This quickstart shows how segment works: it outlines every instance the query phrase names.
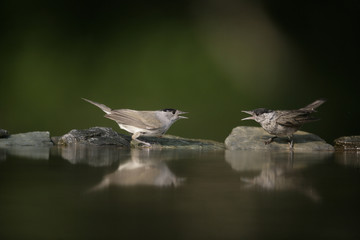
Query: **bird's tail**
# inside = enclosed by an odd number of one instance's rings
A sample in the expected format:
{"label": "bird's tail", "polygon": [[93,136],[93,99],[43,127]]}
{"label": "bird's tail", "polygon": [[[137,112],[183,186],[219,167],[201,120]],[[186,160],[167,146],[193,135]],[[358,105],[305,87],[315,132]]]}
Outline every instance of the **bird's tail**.
{"label": "bird's tail", "polygon": [[107,107],[106,105],[95,102],[84,98],[81,98],[84,100],[98,107],[106,113],[109,114],[111,113],[111,108]]}
{"label": "bird's tail", "polygon": [[308,111],[312,112],[316,112],[316,110],[315,109],[319,107],[321,105],[327,101],[324,99],[319,99],[310,104],[304,107],[299,109],[300,110]]}

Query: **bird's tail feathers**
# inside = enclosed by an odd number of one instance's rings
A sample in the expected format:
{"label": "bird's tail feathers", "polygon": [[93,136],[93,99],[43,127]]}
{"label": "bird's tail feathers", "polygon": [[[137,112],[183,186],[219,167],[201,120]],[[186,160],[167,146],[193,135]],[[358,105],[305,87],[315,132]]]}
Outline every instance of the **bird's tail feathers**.
{"label": "bird's tail feathers", "polygon": [[327,101],[324,99],[319,99],[310,104],[304,107],[299,109],[300,110],[315,112],[317,111],[315,109],[319,107],[321,105]]}
{"label": "bird's tail feathers", "polygon": [[81,98],[84,100],[98,107],[105,112],[105,113],[110,114],[112,109],[103,104],[98,103],[84,98]]}

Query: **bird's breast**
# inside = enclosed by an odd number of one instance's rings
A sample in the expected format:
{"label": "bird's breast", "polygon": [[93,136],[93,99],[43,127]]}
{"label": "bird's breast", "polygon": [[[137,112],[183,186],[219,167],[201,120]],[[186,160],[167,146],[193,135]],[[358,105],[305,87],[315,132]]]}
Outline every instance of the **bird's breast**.
{"label": "bird's breast", "polygon": [[269,134],[277,136],[289,136],[293,134],[293,133],[297,131],[297,128],[287,127],[281,125],[276,123],[277,122],[274,122],[270,123],[262,125],[263,129],[269,133]]}

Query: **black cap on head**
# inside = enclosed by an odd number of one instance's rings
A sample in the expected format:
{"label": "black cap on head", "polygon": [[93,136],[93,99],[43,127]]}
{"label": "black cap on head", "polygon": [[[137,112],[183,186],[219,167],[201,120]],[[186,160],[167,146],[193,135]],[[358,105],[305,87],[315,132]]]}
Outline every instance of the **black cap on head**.
{"label": "black cap on head", "polygon": [[273,111],[265,108],[259,108],[257,109],[256,109],[253,111],[257,116],[262,114],[265,113],[269,113]]}
{"label": "black cap on head", "polygon": [[168,112],[172,112],[174,115],[176,111],[176,109],[168,108],[164,109],[161,111]]}

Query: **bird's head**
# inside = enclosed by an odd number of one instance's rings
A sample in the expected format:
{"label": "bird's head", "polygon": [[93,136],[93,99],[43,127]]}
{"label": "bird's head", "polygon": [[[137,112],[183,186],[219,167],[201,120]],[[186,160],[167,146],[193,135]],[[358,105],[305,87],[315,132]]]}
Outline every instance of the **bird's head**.
{"label": "bird's head", "polygon": [[173,122],[179,119],[186,119],[189,117],[182,116],[180,115],[188,113],[178,110],[170,108],[165,108],[167,109],[160,110],[160,115],[161,115],[167,119]]}
{"label": "bird's head", "polygon": [[255,120],[255,121],[260,123],[264,121],[269,114],[270,113],[274,112],[273,111],[265,108],[259,108],[254,110],[248,111],[241,111],[248,114],[252,116],[241,119],[243,120]]}

